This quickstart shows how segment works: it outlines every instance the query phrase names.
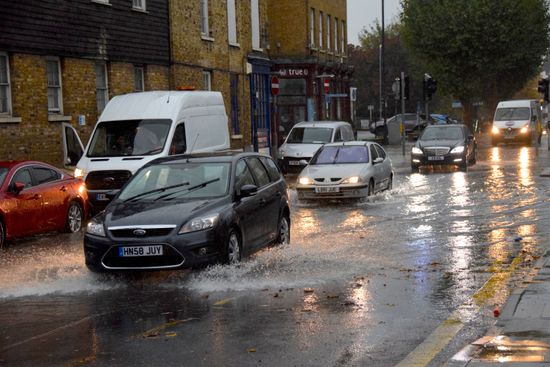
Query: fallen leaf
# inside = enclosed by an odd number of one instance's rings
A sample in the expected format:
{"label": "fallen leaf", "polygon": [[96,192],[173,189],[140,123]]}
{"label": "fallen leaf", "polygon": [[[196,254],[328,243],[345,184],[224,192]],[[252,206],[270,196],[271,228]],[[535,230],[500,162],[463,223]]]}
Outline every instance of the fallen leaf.
{"label": "fallen leaf", "polygon": [[167,337],[173,337],[177,336],[177,333],[175,332],[166,332],[165,335]]}
{"label": "fallen leaf", "polygon": [[247,352],[251,353],[255,353],[257,351],[256,348],[250,348],[246,350],[248,351]]}

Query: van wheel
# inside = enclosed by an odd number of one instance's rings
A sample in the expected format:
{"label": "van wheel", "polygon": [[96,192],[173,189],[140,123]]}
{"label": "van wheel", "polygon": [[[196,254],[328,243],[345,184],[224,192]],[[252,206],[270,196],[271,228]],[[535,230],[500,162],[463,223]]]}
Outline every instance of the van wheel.
{"label": "van wheel", "polygon": [[411,165],[411,169],[412,173],[418,173],[419,171],[419,166],[415,165]]}
{"label": "van wheel", "polygon": [[80,204],[76,202],[72,202],[69,206],[66,219],[66,229],[65,227],[66,232],[73,233],[80,231],[82,227],[83,216],[83,212],[82,208]]}

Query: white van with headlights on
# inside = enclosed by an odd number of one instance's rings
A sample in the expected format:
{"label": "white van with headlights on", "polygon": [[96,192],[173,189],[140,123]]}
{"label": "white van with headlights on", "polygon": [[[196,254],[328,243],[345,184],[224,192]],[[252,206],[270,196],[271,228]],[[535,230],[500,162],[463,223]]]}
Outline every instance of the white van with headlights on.
{"label": "white van with headlights on", "polygon": [[284,142],[279,149],[278,154],[278,162],[281,169],[284,173],[290,172],[299,173],[323,144],[336,142],[351,141],[355,140],[353,130],[351,126],[348,122],[340,121],[308,121],[298,123],[293,126]]}
{"label": "white van with headlights on", "polygon": [[492,126],[491,135],[492,146],[496,146],[500,143],[518,142],[523,143],[529,146],[540,143],[542,135],[542,112],[540,107],[540,103],[536,100],[511,100],[499,102],[496,108]]}
{"label": "white van with headlights on", "polygon": [[91,212],[96,213],[105,208],[112,197],[140,167],[157,158],[171,155],[208,152],[229,149],[230,145],[227,117],[221,93],[206,91],[151,91],[149,92],[131,93],[114,97],[109,101],[97,122],[87,145],[79,158],[74,145],[76,131],[68,125],[64,127],[65,163],[77,162],[74,176],[84,178],[87,187]]}

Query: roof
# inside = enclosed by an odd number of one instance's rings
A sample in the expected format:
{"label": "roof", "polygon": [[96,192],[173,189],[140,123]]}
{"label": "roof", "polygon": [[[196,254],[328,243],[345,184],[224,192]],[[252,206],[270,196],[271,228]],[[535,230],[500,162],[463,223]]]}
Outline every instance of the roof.
{"label": "roof", "polygon": [[535,100],[532,100],[525,99],[521,100],[514,100],[500,101],[497,106],[497,108],[500,107],[530,107],[531,103],[535,103],[539,101]]}
{"label": "roof", "polygon": [[148,163],[147,166],[154,164],[175,163],[198,162],[232,162],[242,157],[253,156],[262,156],[261,154],[254,152],[230,151],[224,151],[222,152],[203,153],[189,154],[175,155],[166,157],[162,157],[154,160]]}
{"label": "roof", "polygon": [[443,128],[456,127],[460,127],[462,128],[466,126],[463,124],[443,124],[441,125],[429,125],[425,127],[428,128]]}
{"label": "roof", "polygon": [[324,120],[322,121],[306,121],[300,122],[294,125],[294,127],[332,127],[346,125],[351,125],[347,122],[343,121],[332,121]]}
{"label": "roof", "polygon": [[347,141],[345,142],[340,142],[330,143],[324,144],[324,147],[329,146],[365,146],[373,142],[361,141]]}

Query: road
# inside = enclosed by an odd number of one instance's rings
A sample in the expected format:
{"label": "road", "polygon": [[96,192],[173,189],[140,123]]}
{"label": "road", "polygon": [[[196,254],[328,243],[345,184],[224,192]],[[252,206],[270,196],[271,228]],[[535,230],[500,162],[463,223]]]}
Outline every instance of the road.
{"label": "road", "polygon": [[419,174],[410,173],[409,156],[401,156],[401,147],[387,148],[395,169],[394,189],[361,203],[298,203],[291,182],[292,238],[289,246],[264,249],[237,266],[217,266],[199,270],[152,272],[122,275],[93,275],[83,266],[82,234],[50,234],[12,242],[0,256],[0,365],[121,366],[386,366],[409,364],[439,366],[468,342],[486,333],[494,323],[493,310],[503,304],[512,288],[522,285],[529,275],[532,264],[547,246],[550,234],[549,179],[538,177],[543,168],[550,167],[550,156],[546,140],[541,148],[513,146],[490,148],[486,139],[481,139],[477,164],[464,173],[451,169],[422,170]]}

